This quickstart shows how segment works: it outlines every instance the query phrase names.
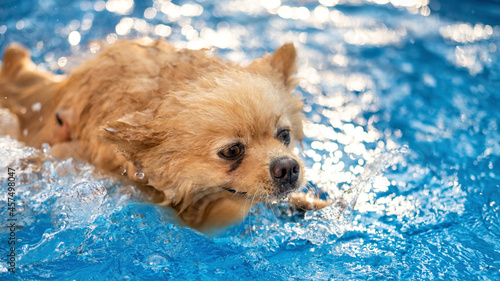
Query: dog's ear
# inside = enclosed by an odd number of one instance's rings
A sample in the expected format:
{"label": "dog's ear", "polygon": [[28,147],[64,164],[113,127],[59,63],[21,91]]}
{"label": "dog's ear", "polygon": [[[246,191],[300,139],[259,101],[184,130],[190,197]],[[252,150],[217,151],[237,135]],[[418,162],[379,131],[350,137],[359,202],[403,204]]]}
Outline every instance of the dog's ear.
{"label": "dog's ear", "polygon": [[270,59],[270,64],[274,69],[283,74],[285,80],[285,84],[288,85],[290,81],[291,77],[296,71],[297,51],[292,43],[287,43],[277,49]]}
{"label": "dog's ear", "polygon": [[142,150],[150,148],[160,144],[164,136],[156,130],[152,122],[154,118],[154,110],[147,110],[140,112],[135,112],[124,116],[114,121],[108,123],[101,128],[101,137],[117,145],[120,150],[129,159]]}
{"label": "dog's ear", "polygon": [[282,75],[284,84],[288,88],[295,88],[295,80],[292,75],[296,72],[297,54],[295,47],[292,43],[287,43],[278,48],[272,55],[267,54],[261,58],[257,59],[249,65],[249,69],[260,71],[265,71],[270,68],[275,71]]}
{"label": "dog's ear", "polygon": [[17,44],[11,44],[5,51],[3,59],[3,63],[0,74],[2,76],[9,79],[10,81],[14,80],[18,73],[19,73],[29,60],[30,55],[28,50],[21,45]]}

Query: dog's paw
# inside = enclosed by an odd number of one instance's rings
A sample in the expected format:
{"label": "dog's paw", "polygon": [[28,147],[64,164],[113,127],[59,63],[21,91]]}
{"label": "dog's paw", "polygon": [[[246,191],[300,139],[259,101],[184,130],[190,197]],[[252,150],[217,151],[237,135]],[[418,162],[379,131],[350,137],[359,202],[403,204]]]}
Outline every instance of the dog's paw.
{"label": "dog's paw", "polygon": [[324,200],[305,193],[292,193],[289,197],[289,201],[296,209],[308,211],[311,210],[318,210],[326,207],[330,205],[332,202],[331,200]]}

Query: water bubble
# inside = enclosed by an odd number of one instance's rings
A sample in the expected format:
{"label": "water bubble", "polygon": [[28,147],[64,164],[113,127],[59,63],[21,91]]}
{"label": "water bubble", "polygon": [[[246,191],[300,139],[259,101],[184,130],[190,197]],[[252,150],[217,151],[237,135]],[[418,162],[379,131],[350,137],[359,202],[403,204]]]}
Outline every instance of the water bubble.
{"label": "water bubble", "polygon": [[145,260],[145,267],[149,268],[155,271],[158,271],[164,268],[169,264],[166,258],[161,255],[157,254],[154,254],[150,256]]}
{"label": "water bubble", "polygon": [[139,179],[143,179],[145,176],[145,174],[143,173],[136,173],[135,176]]}
{"label": "water bubble", "polygon": [[32,105],[31,107],[32,111],[37,112],[39,112],[40,111],[42,106],[40,102],[37,102],[33,104]]}
{"label": "water bubble", "polygon": [[42,145],[42,149],[43,153],[47,154],[50,153],[50,149],[51,149],[50,145],[47,143],[43,143]]}

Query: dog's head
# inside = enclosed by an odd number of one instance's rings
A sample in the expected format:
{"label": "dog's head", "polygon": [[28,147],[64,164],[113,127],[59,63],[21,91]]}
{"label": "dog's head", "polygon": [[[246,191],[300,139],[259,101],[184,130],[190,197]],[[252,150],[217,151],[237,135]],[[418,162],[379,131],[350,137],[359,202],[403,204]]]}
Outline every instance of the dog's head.
{"label": "dog's head", "polygon": [[299,141],[303,138],[302,119],[303,102],[291,93],[297,84],[292,76],[295,72],[296,52],[292,43],[281,46],[274,54],[262,57],[246,67],[224,64],[187,83],[178,91],[164,95],[161,101],[151,101],[151,108],[130,114],[104,127],[105,137],[114,142],[130,161],[136,166],[136,170],[145,174],[149,184],[160,190],[164,190],[173,204],[182,204],[184,208],[208,195],[222,198],[249,199],[258,202],[281,198],[302,185],[304,171],[299,160],[293,152],[294,142]]}

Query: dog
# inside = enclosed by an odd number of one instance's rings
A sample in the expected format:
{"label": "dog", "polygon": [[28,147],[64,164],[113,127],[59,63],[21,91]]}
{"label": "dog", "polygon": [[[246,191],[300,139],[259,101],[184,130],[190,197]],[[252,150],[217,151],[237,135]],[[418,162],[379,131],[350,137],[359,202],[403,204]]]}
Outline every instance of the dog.
{"label": "dog", "polygon": [[51,154],[62,159],[72,157],[118,175],[126,175],[138,185],[151,186],[163,194],[163,204],[172,207],[186,225],[204,232],[222,228],[243,220],[253,204],[287,198],[293,205],[305,209],[319,209],[330,203],[298,192],[304,185],[304,168],[297,156],[292,152],[294,142],[300,142],[304,136],[302,125],[304,117],[302,113],[303,101],[292,93],[298,82],[295,78],[297,55],[294,45],[290,43],[283,45],[272,54],[266,54],[246,66],[224,61],[208,54],[206,50],[178,49],[162,39],[146,44],[124,40],[107,47],[99,54],[83,63],[62,81],[51,74],[37,71],[26,48],[15,43],[5,50],[0,76],[0,97],[3,105],[17,116],[19,123],[19,139],[29,146],[40,147],[45,143],[51,144]]}

